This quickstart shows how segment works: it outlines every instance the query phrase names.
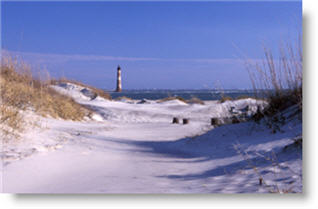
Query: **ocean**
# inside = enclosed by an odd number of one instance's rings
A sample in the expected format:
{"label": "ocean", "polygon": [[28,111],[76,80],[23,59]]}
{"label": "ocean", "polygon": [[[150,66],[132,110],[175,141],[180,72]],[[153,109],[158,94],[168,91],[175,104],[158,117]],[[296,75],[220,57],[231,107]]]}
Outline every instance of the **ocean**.
{"label": "ocean", "polygon": [[218,100],[222,98],[224,96],[233,98],[237,98],[243,96],[255,97],[255,91],[253,90],[221,90],[223,91],[215,90],[124,90],[121,92],[107,92],[115,99],[124,96],[133,99],[139,100],[143,99],[154,100],[162,99],[168,97],[175,96],[179,96],[185,99],[190,99],[193,97],[199,98],[199,99],[207,101],[208,100]]}

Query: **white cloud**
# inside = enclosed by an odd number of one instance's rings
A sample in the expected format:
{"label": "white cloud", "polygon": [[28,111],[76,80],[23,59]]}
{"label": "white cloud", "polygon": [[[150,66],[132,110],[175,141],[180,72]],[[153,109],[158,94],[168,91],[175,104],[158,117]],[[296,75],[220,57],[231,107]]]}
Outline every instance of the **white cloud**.
{"label": "white cloud", "polygon": [[58,63],[72,61],[165,61],[184,62],[188,62],[219,63],[240,62],[244,61],[242,59],[232,58],[224,58],[220,59],[210,58],[205,59],[191,58],[187,59],[161,58],[138,57],[129,57],[113,56],[93,55],[89,55],[67,54],[59,54],[39,53],[29,52],[9,51],[2,48],[1,53],[6,56],[7,55],[23,59],[30,59],[35,60],[39,63]]}
{"label": "white cloud", "polygon": [[149,61],[158,60],[155,58],[132,57],[122,57],[110,56],[92,55],[88,55],[66,54],[52,54],[40,53],[28,52],[10,51],[2,49],[1,52],[2,54],[24,59],[32,59],[36,60],[37,63],[58,63],[72,61],[125,61]]}
{"label": "white cloud", "polygon": [[53,64],[59,64],[68,62],[73,61],[122,61],[135,62],[142,61],[177,62],[190,62],[194,63],[215,64],[234,64],[232,65],[251,63],[262,62],[262,59],[252,59],[230,58],[177,58],[179,59],[171,58],[160,58],[138,57],[128,57],[114,56],[92,55],[65,54],[36,53],[34,52],[29,52],[9,51],[2,48],[1,54],[5,56],[15,57],[19,60],[23,60],[30,64],[42,65]]}

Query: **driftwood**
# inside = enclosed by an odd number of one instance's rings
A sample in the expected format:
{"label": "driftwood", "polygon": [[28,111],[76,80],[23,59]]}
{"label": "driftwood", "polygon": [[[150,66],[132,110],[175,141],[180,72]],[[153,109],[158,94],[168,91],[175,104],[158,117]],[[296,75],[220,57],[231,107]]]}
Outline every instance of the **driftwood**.
{"label": "driftwood", "polygon": [[211,125],[216,126],[220,125],[220,122],[218,118],[211,118]]}
{"label": "driftwood", "polygon": [[183,120],[183,124],[188,124],[189,123],[189,119],[185,118]]}
{"label": "driftwood", "polygon": [[172,123],[174,124],[178,124],[179,123],[179,119],[176,117],[174,117]]}
{"label": "driftwood", "polygon": [[232,119],[232,124],[236,124],[241,122],[240,121],[236,116],[234,116],[230,119]]}

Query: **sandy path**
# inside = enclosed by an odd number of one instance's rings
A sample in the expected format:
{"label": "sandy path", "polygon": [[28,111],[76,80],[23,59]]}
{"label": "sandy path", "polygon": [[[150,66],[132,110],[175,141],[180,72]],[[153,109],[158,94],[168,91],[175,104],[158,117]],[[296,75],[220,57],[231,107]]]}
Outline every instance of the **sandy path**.
{"label": "sandy path", "polygon": [[[36,142],[45,143],[46,138],[58,141],[61,136],[65,137],[68,141],[62,147],[54,151],[40,151],[24,159],[12,162],[3,168],[3,191],[10,193],[212,193],[241,193],[268,192],[273,188],[279,187],[288,189],[291,185],[298,192],[302,190],[301,175],[301,152],[282,152],[283,147],[293,142],[291,138],[301,133],[301,123],[287,124],[282,133],[272,134],[262,126],[255,128],[255,123],[244,123],[220,127],[210,132],[212,126],[208,123],[212,115],[228,115],[227,106],[236,106],[240,108],[248,104],[255,109],[257,105],[255,101],[247,99],[234,102],[220,104],[213,102],[203,106],[197,105],[185,105],[175,101],[171,104],[147,104],[143,105],[104,101],[91,101],[84,103],[93,106],[102,118],[101,121],[74,122],[50,119],[45,119],[49,128],[33,135]],[[259,186],[259,176],[251,167],[247,167],[246,161],[232,146],[237,143],[241,144],[252,153],[250,158],[257,163],[258,169],[272,186],[268,188]],[[278,158],[282,163],[279,168],[273,168],[272,164],[256,154],[260,152],[270,156],[273,150],[279,154]],[[191,116],[190,123],[186,125],[171,123],[172,117],[179,115]]]}
{"label": "sandy path", "polygon": [[[99,135],[94,135],[86,134],[81,128],[77,131],[85,133],[77,137],[74,138],[61,149],[54,152],[39,153],[29,158],[8,165],[4,171],[3,176],[4,182],[3,187],[5,192],[10,192],[19,191],[23,193],[33,192],[40,193],[65,192],[78,193],[91,192],[96,193],[100,192],[113,193],[156,193],[201,192],[208,192],[203,182],[185,181],[164,177],[170,175],[179,175],[192,173],[203,172],[207,167],[208,162],[196,163],[192,163],[201,158],[192,157],[186,156],[189,154],[168,151],[164,154],[154,151],[155,147],[138,144],[138,141],[156,141],[167,140],[171,141],[185,135],[193,135],[198,130],[195,124],[190,128],[182,125],[158,124],[155,126],[152,124],[145,128],[146,124],[131,124],[123,126],[118,125],[113,130]],[[176,135],[174,130],[179,129],[179,136]],[[73,127],[72,132],[76,131]],[[108,137],[104,134],[108,133]]]}

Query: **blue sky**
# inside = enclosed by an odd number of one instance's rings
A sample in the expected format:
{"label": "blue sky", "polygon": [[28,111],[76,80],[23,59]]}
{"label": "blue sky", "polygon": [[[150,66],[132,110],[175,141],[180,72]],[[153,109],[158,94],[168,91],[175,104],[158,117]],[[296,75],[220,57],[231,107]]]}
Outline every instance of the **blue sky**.
{"label": "blue sky", "polygon": [[168,89],[235,88],[251,88],[247,72],[241,60],[243,53],[251,59],[257,60],[263,58],[263,45],[276,50],[283,41],[296,41],[301,31],[301,1],[283,2],[233,2],[2,2],[1,18],[2,28],[1,34],[2,40],[2,50],[22,57],[36,69],[47,69],[51,75],[57,77],[64,76],[75,79],[106,89],[114,89],[116,80],[116,68],[118,64],[122,66],[123,82],[123,88],[130,89],[149,89],[153,88]]}

